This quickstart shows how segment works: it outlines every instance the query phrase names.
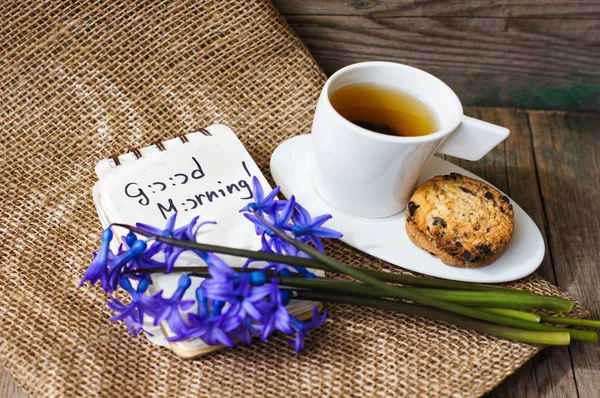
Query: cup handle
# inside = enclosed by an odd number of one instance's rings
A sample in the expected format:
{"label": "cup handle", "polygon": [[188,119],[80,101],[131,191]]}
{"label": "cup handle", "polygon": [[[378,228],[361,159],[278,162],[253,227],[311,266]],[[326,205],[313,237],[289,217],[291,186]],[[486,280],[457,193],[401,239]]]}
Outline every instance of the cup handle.
{"label": "cup handle", "polygon": [[437,150],[438,152],[468,160],[475,161],[479,160],[500,143],[509,136],[509,129],[473,118],[464,115],[462,121],[455,131],[450,134]]}

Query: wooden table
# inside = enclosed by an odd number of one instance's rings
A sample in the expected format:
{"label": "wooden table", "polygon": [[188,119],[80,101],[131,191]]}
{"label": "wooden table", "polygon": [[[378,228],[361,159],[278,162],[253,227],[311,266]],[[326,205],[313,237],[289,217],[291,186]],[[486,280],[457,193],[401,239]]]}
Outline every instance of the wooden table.
{"label": "wooden table", "polygon": [[540,1],[500,0],[272,0],[275,6],[308,47],[311,53],[326,73],[331,74],[340,68],[352,63],[376,60],[404,63],[428,71],[446,82],[460,97],[464,105],[504,107],[531,109],[600,112],[600,0]]}
{"label": "wooden table", "polygon": [[[455,159],[450,160],[486,179],[512,197],[534,220],[540,228],[547,242],[546,256],[538,272],[584,304],[596,319],[600,319],[600,134],[600,115],[485,108],[467,108],[468,115],[508,127],[511,131],[509,138],[479,162],[471,162]],[[488,395],[491,397],[600,397],[600,345],[575,342],[568,348],[551,347],[545,350]],[[16,384],[10,375],[0,368],[0,397],[23,398],[28,397]]]}

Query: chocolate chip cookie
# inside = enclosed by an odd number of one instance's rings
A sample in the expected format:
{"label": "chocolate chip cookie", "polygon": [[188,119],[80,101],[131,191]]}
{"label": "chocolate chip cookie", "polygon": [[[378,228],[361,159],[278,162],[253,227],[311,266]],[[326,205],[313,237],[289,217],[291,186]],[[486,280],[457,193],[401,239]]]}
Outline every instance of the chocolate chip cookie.
{"label": "chocolate chip cookie", "polygon": [[437,257],[444,263],[453,266],[467,268],[476,268],[490,264],[501,254],[510,240],[514,229],[514,213],[509,198],[496,189],[485,183],[456,173],[434,177],[420,186],[411,197],[406,210],[406,229],[409,237],[413,243]]}

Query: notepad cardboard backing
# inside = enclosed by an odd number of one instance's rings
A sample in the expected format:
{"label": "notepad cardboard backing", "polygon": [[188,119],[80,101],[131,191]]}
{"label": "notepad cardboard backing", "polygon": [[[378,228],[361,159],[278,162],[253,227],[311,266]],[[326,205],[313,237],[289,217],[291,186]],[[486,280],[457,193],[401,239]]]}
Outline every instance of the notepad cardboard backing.
{"label": "notepad cardboard backing", "polygon": [[[123,324],[111,324],[106,295],[99,287],[77,286],[99,242],[101,229],[91,198],[95,162],[133,146],[144,147],[156,139],[165,139],[215,123],[228,124],[237,134],[267,177],[269,156],[278,144],[292,135],[309,133],[314,107],[325,77],[305,47],[267,1],[90,2],[79,0],[47,2],[0,2],[2,38],[0,42],[1,142],[2,229],[0,272],[0,363],[31,396],[49,397],[142,396],[146,397],[251,396],[478,396],[494,387],[542,348],[508,341],[435,322],[373,309],[325,305],[330,315],[325,325],[309,335],[305,352],[297,356],[278,334],[268,342],[219,351],[194,361],[184,361],[167,349],[151,345],[143,336],[131,337]],[[344,262],[395,272],[399,270],[337,242],[327,245],[328,254]],[[540,293],[565,296],[556,288],[536,275],[514,284]],[[577,304],[573,315],[586,316],[585,310]]]}

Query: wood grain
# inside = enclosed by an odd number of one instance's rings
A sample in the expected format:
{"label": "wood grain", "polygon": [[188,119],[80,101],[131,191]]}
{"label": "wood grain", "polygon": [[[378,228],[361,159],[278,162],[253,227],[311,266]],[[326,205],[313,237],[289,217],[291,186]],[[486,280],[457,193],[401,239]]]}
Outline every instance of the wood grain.
{"label": "wood grain", "polygon": [[278,0],[274,2],[292,27],[305,42],[320,65],[329,74],[348,64],[372,60],[382,60],[405,63],[421,68],[441,78],[453,88],[466,105],[489,106],[503,106],[527,109],[555,109],[581,111],[600,111],[600,1],[561,2],[557,1],[534,2],[504,1],[495,2],[469,1],[328,1]]}
{"label": "wood grain", "polygon": [[[600,154],[598,142],[600,135],[600,116],[574,116],[570,114],[531,112],[530,121],[540,185],[548,229],[549,248],[553,261],[557,284],[573,296],[582,300],[595,318],[600,317],[600,303],[597,285],[600,277],[600,253],[598,249],[600,241],[600,225],[598,217],[600,209]],[[597,381],[600,377],[600,349],[598,345],[584,345],[577,342],[569,347],[578,391],[580,397],[597,397],[599,393]]]}
{"label": "wood grain", "polygon": [[[467,111],[469,115],[510,128],[511,133],[507,140],[479,162],[471,162],[454,159],[463,167],[470,170],[483,177],[508,194],[530,215],[542,232],[547,248],[548,246],[543,207],[538,184],[531,131],[527,112],[502,109],[476,109]],[[569,349],[555,347],[543,351],[514,375],[510,377],[493,392],[489,397],[553,397],[557,398],[577,396],[577,389]],[[551,282],[556,283],[549,249],[547,250],[541,266],[537,271]]]}
{"label": "wood grain", "polygon": [[476,18],[489,17],[529,17],[534,16],[546,18],[566,19],[571,17],[586,18],[596,18],[600,17],[599,1],[574,1],[556,0],[534,1],[512,0],[489,1],[473,0],[448,0],[444,1],[418,0],[409,1],[395,0],[330,0],[326,1],[318,0],[272,0],[275,6],[284,15],[364,15],[368,13],[376,13],[388,16],[428,16],[432,17],[457,16]]}
{"label": "wood grain", "polygon": [[[451,157],[446,158],[483,177],[511,196],[533,219],[540,228],[547,244],[547,253],[538,272],[583,302],[595,318],[600,318],[600,302],[597,284],[600,279],[600,251],[600,224],[598,217],[600,210],[600,116],[554,112],[531,112],[508,109],[467,108],[468,115],[506,126],[512,131],[510,137],[479,162],[470,162]],[[599,397],[599,392],[596,380],[600,379],[600,349],[598,345],[575,342],[568,348],[555,347],[546,349],[490,393],[488,397],[550,397],[554,398],[573,397]],[[0,368],[0,397],[15,398],[27,397],[7,372]]]}
{"label": "wood grain", "polygon": [[[546,229],[547,222],[544,215],[543,206],[541,198],[533,148],[533,143],[528,114],[521,111],[516,111],[515,119],[504,112],[498,123],[511,129],[511,137],[506,141],[507,161],[507,166],[509,170],[509,195],[522,206],[525,211],[532,217],[542,232],[547,249],[548,241]],[[577,395],[577,388],[571,363],[569,348],[557,347],[551,350],[544,350],[531,361],[532,371],[521,376],[522,372],[512,377],[500,386],[497,390],[506,392],[498,396],[507,396],[514,383],[519,387],[518,391],[525,389],[528,393],[522,396],[569,397]],[[537,271],[550,282],[556,284],[550,250],[547,250],[541,266]],[[537,389],[537,393],[529,393],[532,388]]]}
{"label": "wood grain", "polygon": [[16,383],[10,374],[1,367],[0,368],[0,397],[7,398],[27,398],[28,396]]}

